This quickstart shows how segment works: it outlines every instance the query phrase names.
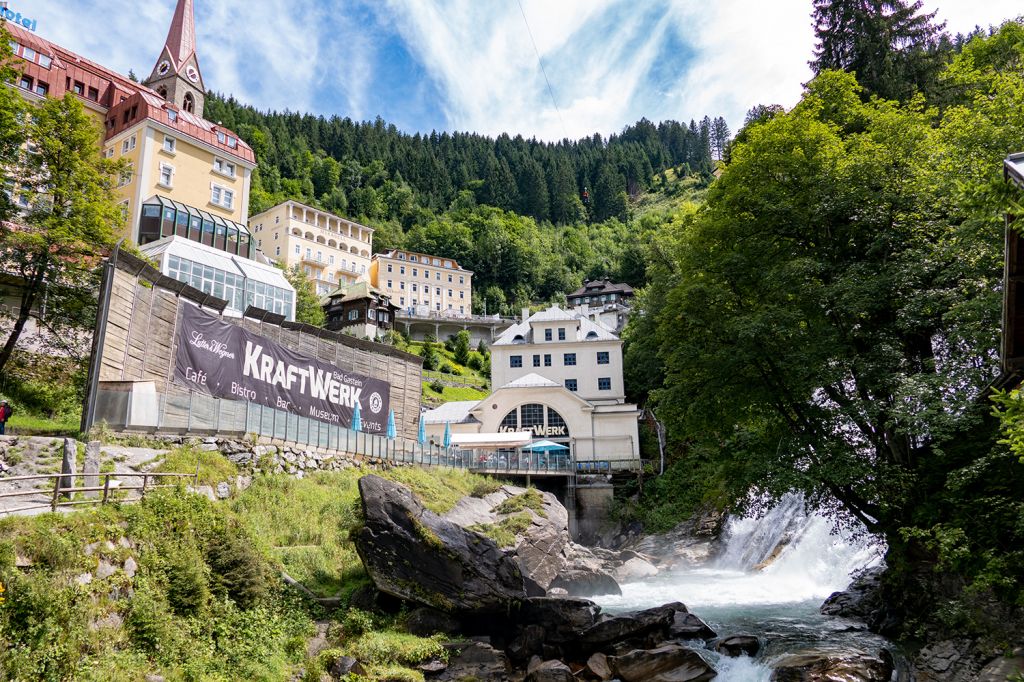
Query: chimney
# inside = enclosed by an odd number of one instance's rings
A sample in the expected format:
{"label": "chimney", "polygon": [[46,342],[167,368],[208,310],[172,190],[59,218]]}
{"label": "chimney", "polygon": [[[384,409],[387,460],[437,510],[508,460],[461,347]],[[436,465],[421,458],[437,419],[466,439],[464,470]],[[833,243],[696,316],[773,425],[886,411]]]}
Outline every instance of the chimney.
{"label": "chimney", "polygon": [[530,316],[530,310],[528,307],[524,307],[521,309],[522,321],[525,322]]}

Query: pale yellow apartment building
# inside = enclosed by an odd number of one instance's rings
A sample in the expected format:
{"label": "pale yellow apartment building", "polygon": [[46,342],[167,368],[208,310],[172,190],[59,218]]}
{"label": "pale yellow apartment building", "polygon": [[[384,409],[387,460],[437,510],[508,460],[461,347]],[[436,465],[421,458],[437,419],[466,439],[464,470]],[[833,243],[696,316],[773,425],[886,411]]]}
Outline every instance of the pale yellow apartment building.
{"label": "pale yellow apartment building", "polygon": [[250,218],[249,226],[258,247],[267,257],[289,268],[298,265],[314,284],[318,294],[325,295],[333,291],[340,285],[368,279],[374,229],[290,199]]}
{"label": "pale yellow apartment building", "polygon": [[370,270],[370,283],[385,294],[406,314],[421,317],[469,317],[472,313],[472,272],[462,267],[453,259],[402,250],[393,250],[374,255]]}

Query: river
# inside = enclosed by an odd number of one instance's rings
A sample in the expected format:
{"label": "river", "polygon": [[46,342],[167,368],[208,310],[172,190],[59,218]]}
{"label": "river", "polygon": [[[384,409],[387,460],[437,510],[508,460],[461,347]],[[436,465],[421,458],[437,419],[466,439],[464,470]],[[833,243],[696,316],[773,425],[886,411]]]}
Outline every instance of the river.
{"label": "river", "polygon": [[762,518],[730,518],[725,527],[721,552],[706,564],[665,572],[644,581],[622,584],[622,596],[600,596],[593,599],[609,612],[619,612],[656,606],[671,601],[680,601],[705,621],[721,636],[751,634],[759,636],[763,647],[756,657],[728,658],[706,648],[703,652],[719,673],[715,682],[758,682],[770,680],[773,661],[786,654],[809,648],[861,649],[876,654],[885,647],[898,656],[892,643],[867,631],[860,622],[820,615],[819,608],[825,597],[848,586],[853,572],[880,564],[883,549],[862,534],[836,533],[830,520],[805,511],[801,498],[790,494]]}

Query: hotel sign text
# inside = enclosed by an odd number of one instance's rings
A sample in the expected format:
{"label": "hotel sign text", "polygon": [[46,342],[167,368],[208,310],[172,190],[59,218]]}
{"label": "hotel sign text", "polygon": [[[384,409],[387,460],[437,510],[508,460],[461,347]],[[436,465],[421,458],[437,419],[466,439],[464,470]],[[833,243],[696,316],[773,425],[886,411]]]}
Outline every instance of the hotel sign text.
{"label": "hotel sign text", "polygon": [[16,12],[8,8],[4,7],[0,9],[0,18],[17,24],[22,27],[31,31],[36,31],[37,21],[23,16],[18,12]]}

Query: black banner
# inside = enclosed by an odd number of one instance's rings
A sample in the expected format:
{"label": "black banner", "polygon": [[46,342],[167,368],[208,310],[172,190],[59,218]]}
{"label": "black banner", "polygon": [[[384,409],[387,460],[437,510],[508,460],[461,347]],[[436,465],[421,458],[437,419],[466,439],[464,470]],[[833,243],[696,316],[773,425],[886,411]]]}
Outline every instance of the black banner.
{"label": "black banner", "polygon": [[235,325],[224,322],[217,316],[185,303],[182,307],[177,343],[174,380],[191,388],[221,398],[253,402],[351,429],[355,405],[360,405],[361,431],[385,434],[390,402],[390,383],[345,371],[319,360],[300,354]]}

